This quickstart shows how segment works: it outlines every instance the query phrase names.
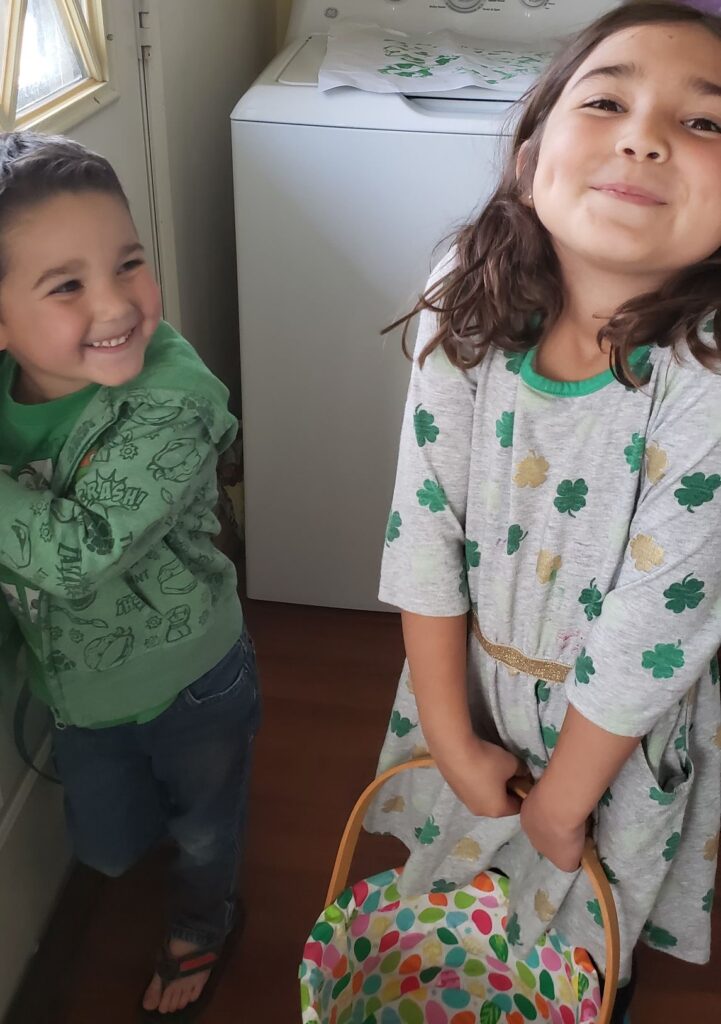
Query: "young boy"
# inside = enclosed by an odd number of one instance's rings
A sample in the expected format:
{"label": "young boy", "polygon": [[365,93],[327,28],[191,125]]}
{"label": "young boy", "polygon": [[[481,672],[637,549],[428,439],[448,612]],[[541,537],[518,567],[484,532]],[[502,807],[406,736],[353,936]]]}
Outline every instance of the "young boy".
{"label": "young boy", "polygon": [[17,622],[25,646],[31,689],[53,711],[55,764],[64,785],[68,823],[79,859],[110,876],[124,872],[159,838],[170,835],[177,845],[167,939],[143,1001],[145,1020],[189,1021],[236,917],[236,875],[252,741],[258,725],[259,699],[253,646],[244,628],[233,565],[214,547],[217,460],[234,438],[237,424],[227,410],[227,392],[186,342],[160,316],[160,292],[146,261],[120,183],[108,162],[71,141],[25,133],[0,134],[0,585],[8,607],[0,615],[0,635]]}

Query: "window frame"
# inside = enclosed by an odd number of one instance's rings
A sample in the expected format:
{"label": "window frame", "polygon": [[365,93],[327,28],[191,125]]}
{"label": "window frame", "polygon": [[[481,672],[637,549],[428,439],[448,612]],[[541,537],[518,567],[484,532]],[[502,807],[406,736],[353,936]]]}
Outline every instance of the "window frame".
{"label": "window frame", "polygon": [[54,0],[67,29],[68,36],[74,44],[87,74],[82,81],[57,93],[18,116],[16,112],[19,70],[22,44],[22,28],[27,11],[28,0],[9,0],[5,40],[0,39],[0,55],[2,59],[2,74],[0,78],[0,131],[29,129],[46,131],[65,132],[119,98],[111,84],[107,42],[112,36],[106,36],[103,0],[84,0],[81,8],[80,0]]}

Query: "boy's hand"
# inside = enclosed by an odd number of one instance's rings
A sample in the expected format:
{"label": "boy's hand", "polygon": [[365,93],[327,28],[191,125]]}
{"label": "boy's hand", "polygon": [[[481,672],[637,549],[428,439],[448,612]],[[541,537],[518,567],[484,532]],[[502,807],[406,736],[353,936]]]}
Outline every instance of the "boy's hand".
{"label": "boy's hand", "polygon": [[431,751],[444,778],[454,792],[473,815],[496,818],[518,814],[520,809],[520,799],[508,792],[507,783],[515,776],[526,773],[526,769],[516,757],[498,746],[484,741],[472,734],[464,743],[456,744],[443,750]]}
{"label": "boy's hand", "polygon": [[572,872],[579,868],[586,838],[585,822],[577,825],[562,822],[554,811],[559,807],[557,801],[549,805],[547,798],[548,791],[540,781],[531,791],[521,808],[521,824],[529,840],[536,850],[563,871]]}

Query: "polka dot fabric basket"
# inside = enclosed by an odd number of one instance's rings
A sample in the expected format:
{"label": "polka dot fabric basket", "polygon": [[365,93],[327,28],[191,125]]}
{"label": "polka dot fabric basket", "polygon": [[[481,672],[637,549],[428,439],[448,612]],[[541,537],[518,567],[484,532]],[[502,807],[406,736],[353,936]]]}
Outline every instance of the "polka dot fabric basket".
{"label": "polka dot fabric basket", "polygon": [[439,885],[437,891],[414,898],[400,898],[397,885],[402,869],[388,871],[344,888],[364,814],[380,787],[397,771],[433,765],[428,758],[392,769],[377,779],[360,798],[346,828],[330,887],[327,907],[309,936],[300,970],[302,1024],[524,1024],[535,1021],[556,1024],[609,1024],[618,980],[618,925],[610,887],[590,843],[587,847],[583,864],[599,897],[606,933],[608,967],[603,994],[596,971],[585,951],[564,946],[553,930],[547,933],[528,958],[517,959],[507,941],[508,880],[492,872],[481,873],[466,887]]}

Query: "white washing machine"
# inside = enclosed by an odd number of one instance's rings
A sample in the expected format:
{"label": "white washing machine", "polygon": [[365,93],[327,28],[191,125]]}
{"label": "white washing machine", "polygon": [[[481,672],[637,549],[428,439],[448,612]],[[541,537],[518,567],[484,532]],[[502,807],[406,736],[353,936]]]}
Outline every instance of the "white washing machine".
{"label": "white washing machine", "polygon": [[294,0],[287,45],[235,107],[232,119],[239,290],[246,501],[247,587],[251,598],[358,609],[382,609],[376,597],[383,540],[393,485],[398,439],[409,369],[395,334],[382,340],[378,332],[415,302],[444,238],[473,215],[493,189],[513,113],[511,103],[477,89],[433,97],[404,94],[373,94],[346,87],[323,93],[317,89],[318,70],[326,52],[327,35],[336,17],[353,17],[410,32],[449,29],[493,41],[514,42],[538,51],[618,4],[596,0]]}

